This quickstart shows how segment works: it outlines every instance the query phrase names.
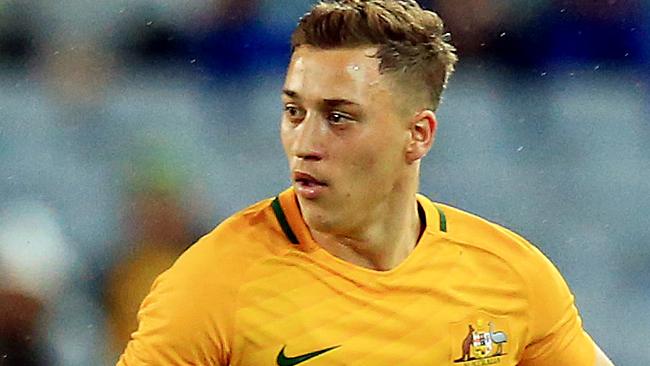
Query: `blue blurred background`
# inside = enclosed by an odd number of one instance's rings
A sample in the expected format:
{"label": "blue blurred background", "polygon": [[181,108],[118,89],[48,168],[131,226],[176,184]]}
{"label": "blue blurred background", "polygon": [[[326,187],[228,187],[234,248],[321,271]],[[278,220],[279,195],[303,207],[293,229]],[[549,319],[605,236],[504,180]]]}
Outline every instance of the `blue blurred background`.
{"label": "blue blurred background", "polygon": [[[0,0],[0,365],[93,365],[114,363],[135,325],[136,309],[153,280],[185,248],[227,216],[257,200],[275,195],[290,183],[278,135],[281,106],[279,95],[290,50],[289,37],[297,20],[314,2],[310,0],[58,0]],[[575,293],[587,329],[618,365],[649,365],[650,290],[650,0],[534,0],[528,1],[424,0],[420,3],[443,16],[461,58],[438,113],[440,130],[434,148],[423,164],[422,192],[439,201],[471,211],[517,231],[539,246],[559,267]]]}

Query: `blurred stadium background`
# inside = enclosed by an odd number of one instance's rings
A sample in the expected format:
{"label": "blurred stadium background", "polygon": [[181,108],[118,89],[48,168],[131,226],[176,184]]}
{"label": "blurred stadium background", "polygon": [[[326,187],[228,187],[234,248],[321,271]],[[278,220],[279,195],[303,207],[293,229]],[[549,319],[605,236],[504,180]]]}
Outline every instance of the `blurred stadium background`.
{"label": "blurred stadium background", "polygon": [[[289,54],[289,34],[313,0],[57,0],[0,0],[0,365],[94,365],[114,363],[135,323],[135,311],[151,282],[186,247],[228,215],[251,203],[276,194],[290,183],[277,132],[281,109],[279,94]],[[646,0],[533,0],[529,1],[433,0],[420,3],[441,13],[462,59],[439,111],[440,130],[435,147],[423,165],[422,191],[436,200],[469,210],[518,231],[536,244],[559,266],[573,290],[588,330],[618,365],[650,365],[650,218],[650,2]]]}

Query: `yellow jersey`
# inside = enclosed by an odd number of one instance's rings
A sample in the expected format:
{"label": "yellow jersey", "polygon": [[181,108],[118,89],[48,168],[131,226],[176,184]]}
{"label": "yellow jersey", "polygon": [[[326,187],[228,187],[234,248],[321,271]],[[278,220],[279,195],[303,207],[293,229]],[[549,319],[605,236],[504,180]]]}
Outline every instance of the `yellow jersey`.
{"label": "yellow jersey", "polygon": [[415,249],[400,265],[388,271],[377,271],[353,265],[330,254],[315,243],[301,215],[294,190],[288,189],[275,198],[262,201],[230,217],[180,256],[173,266],[156,279],[138,314],[139,326],[117,364],[123,366],[148,365],[316,366],[320,365],[409,366],[428,365],[554,365],[592,366],[595,360],[594,344],[582,327],[572,294],[558,271],[540,251],[521,237],[498,225],[451,207],[433,202],[421,195],[417,196],[421,219],[426,225]]}

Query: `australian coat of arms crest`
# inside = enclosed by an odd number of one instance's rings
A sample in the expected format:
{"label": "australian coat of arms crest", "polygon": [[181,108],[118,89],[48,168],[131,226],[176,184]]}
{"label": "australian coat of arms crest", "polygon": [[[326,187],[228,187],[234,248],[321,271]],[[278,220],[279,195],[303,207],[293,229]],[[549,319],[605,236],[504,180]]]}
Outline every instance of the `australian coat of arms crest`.
{"label": "australian coat of arms crest", "polygon": [[[457,340],[459,343],[454,354],[454,363],[464,363],[468,362],[471,365],[483,365],[492,364],[500,362],[500,356],[505,355],[504,346],[508,341],[508,334],[503,330],[497,329],[492,321],[486,322],[482,320],[478,320],[475,324],[468,324],[466,329],[465,338]],[[483,360],[488,362],[471,362],[469,361]],[[488,359],[493,359],[494,362],[489,362]]]}

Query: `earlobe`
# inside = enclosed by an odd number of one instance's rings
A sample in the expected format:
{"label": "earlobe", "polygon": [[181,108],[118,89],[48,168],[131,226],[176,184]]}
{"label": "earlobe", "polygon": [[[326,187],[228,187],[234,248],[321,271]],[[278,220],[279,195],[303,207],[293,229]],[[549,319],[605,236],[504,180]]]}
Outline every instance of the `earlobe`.
{"label": "earlobe", "polygon": [[407,149],[407,153],[406,157],[409,164],[424,157],[430,149],[434,141],[437,124],[434,112],[428,109],[420,112],[413,118],[410,128],[411,130],[411,140]]}

